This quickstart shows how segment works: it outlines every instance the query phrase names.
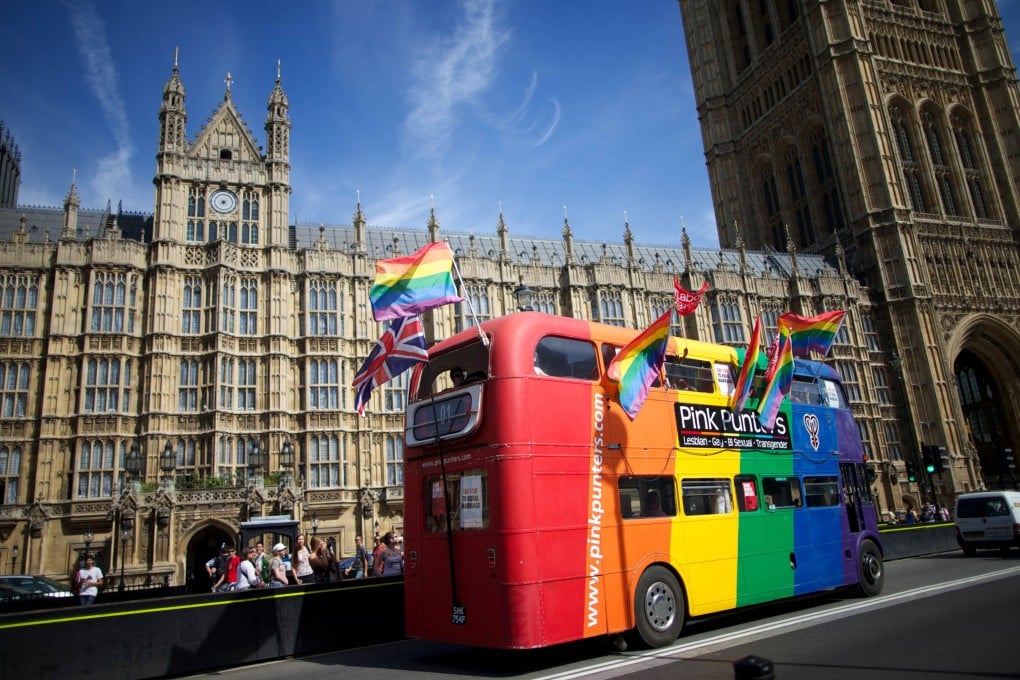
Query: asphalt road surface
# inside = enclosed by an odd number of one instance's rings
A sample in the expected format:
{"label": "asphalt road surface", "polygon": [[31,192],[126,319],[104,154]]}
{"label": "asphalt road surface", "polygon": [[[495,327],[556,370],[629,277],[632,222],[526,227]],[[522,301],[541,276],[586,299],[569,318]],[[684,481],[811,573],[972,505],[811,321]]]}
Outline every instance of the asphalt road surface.
{"label": "asphalt road surface", "polygon": [[723,680],[734,678],[733,662],[751,655],[772,661],[776,680],[839,679],[900,680],[930,678],[938,680],[1020,678],[1020,550],[1003,559],[997,552],[979,553],[977,558],[964,558],[960,552],[888,563],[884,592],[876,598],[857,598],[845,592],[828,593],[691,621],[675,645],[660,650],[617,651],[604,639],[529,651],[494,651],[412,640],[218,671],[193,677],[236,677],[246,680],[307,680],[313,677],[348,677],[390,680],[412,676],[434,679],[497,678],[512,680],[596,680],[614,678]]}

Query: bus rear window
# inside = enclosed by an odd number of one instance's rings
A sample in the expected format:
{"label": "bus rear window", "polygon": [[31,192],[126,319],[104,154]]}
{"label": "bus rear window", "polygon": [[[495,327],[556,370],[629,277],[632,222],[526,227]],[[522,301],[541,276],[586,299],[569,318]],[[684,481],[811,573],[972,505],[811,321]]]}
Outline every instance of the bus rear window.
{"label": "bus rear window", "polygon": [[445,492],[442,476],[426,477],[424,498],[428,504],[424,513],[427,532],[446,532],[448,517],[453,530],[486,529],[489,525],[489,502],[486,471],[481,468],[456,473],[446,473]]}

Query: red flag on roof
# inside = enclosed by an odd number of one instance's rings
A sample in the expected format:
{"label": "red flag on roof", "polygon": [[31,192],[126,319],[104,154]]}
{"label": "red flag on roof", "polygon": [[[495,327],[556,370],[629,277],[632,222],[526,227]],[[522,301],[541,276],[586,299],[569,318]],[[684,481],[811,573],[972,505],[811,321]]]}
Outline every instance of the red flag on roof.
{"label": "red flag on roof", "polygon": [[676,304],[676,308],[679,315],[688,315],[694,312],[709,286],[707,280],[698,292],[691,292],[684,289],[681,285],[678,277],[674,277],[674,284]]}

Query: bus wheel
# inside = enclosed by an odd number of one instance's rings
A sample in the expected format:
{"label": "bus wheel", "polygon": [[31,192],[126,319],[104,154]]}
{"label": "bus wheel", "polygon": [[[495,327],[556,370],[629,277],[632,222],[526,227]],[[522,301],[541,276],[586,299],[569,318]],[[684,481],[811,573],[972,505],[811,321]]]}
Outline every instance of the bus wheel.
{"label": "bus wheel", "polygon": [[642,641],[650,647],[661,647],[671,644],[679,635],[684,623],[685,605],[682,591],[676,577],[668,570],[659,566],[653,566],[644,572],[639,581],[635,595],[636,630]]}
{"label": "bus wheel", "polygon": [[875,543],[869,540],[863,540],[860,546],[858,566],[858,580],[857,589],[864,596],[874,596],[881,592],[884,582],[884,568],[881,555]]}

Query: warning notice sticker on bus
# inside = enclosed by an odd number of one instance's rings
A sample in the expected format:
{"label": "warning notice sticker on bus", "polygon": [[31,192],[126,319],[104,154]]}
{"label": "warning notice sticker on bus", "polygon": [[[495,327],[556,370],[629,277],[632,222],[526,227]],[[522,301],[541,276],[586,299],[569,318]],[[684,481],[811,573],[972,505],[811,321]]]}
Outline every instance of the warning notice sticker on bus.
{"label": "warning notice sticker on bus", "polygon": [[679,445],[688,448],[725,448],[772,451],[791,451],[790,431],[787,415],[781,411],[778,415],[775,426],[771,431],[761,428],[755,411],[747,410],[737,414],[729,409],[706,405],[679,404],[675,406]]}

